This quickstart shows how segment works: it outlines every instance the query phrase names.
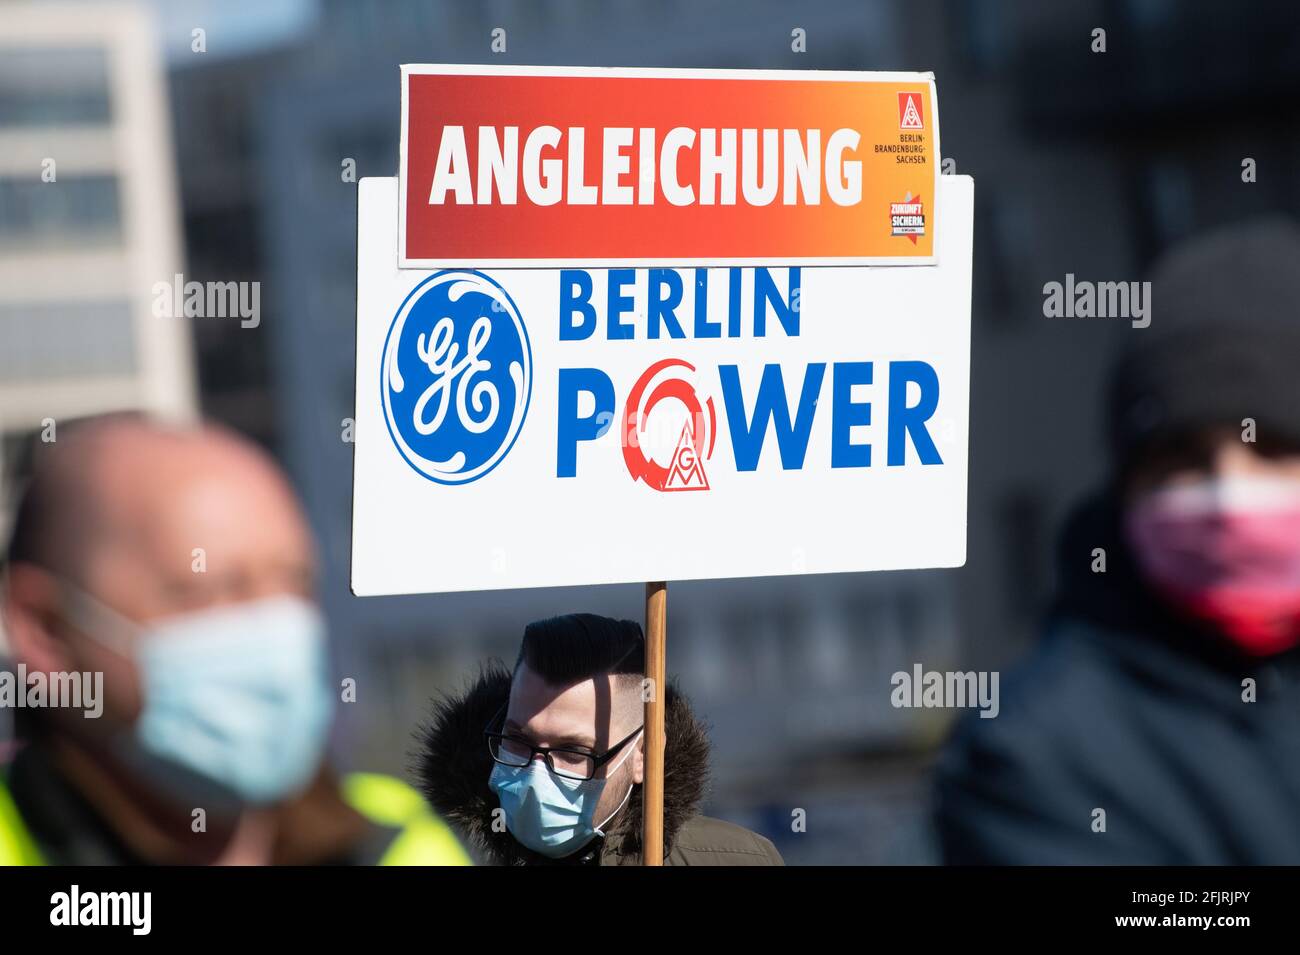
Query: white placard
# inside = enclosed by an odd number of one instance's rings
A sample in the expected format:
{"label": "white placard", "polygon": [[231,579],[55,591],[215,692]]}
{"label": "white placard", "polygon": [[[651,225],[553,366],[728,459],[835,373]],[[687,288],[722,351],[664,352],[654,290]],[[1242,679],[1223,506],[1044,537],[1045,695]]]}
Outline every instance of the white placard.
{"label": "white placard", "polygon": [[973,180],[946,175],[939,180],[944,221],[936,239],[936,267],[444,270],[398,269],[398,179],[363,179],[359,184],[357,352],[352,589],[366,595],[955,566],[965,563]]}

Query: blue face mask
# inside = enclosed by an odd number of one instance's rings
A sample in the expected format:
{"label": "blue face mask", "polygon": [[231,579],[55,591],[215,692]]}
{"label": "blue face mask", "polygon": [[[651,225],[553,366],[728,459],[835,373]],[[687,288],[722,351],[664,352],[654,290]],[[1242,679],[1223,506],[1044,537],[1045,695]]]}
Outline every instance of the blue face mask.
{"label": "blue face mask", "polygon": [[[79,601],[101,619],[98,627],[84,622],[86,613],[78,613],[78,628],[137,662],[145,705],[128,736],[115,741],[114,753],[125,765],[179,799],[219,810],[279,801],[304,787],[318,768],[328,733],[333,702],[328,681],[323,617],[315,606],[303,598],[286,595],[169,617],[147,627],[129,622],[84,593]],[[130,627],[136,635],[124,641],[120,633]]]}
{"label": "blue face mask", "polygon": [[534,759],[525,767],[514,767],[496,763],[489,780],[490,788],[497,794],[510,833],[523,846],[551,858],[561,858],[577,851],[597,836],[603,835],[602,827],[623,808],[632,791],[631,785],[618,807],[598,825],[593,822],[594,813],[609,779],[635,749],[635,743],[629,743],[628,748],[618,759],[603,778],[587,780],[569,779],[555,775],[542,759]]}

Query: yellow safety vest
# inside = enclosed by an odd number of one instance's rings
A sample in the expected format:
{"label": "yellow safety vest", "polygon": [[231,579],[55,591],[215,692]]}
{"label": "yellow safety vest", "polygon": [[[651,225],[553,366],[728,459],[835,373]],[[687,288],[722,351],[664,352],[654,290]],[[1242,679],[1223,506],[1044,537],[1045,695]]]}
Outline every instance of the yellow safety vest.
{"label": "yellow safety vest", "polygon": [[394,777],[372,773],[351,773],[342,778],[342,793],[344,800],[358,812],[376,824],[398,828],[402,831],[386,849],[378,864],[385,866],[429,865],[468,866],[472,863],[462,846],[445,823],[432,812],[425,801],[414,789]]}
{"label": "yellow safety vest", "polygon": [[[386,866],[413,865],[472,865],[471,861],[458,841],[445,824],[432,813],[418,793],[398,779],[374,773],[353,773],[342,779],[342,797],[355,810],[376,824],[401,829],[400,833],[386,849],[378,864]],[[44,861],[7,788],[0,779],[0,866],[44,865]]]}
{"label": "yellow safety vest", "polygon": [[44,861],[37,847],[19,813],[17,807],[4,783],[0,779],[0,865],[9,866],[32,866],[43,865]]}

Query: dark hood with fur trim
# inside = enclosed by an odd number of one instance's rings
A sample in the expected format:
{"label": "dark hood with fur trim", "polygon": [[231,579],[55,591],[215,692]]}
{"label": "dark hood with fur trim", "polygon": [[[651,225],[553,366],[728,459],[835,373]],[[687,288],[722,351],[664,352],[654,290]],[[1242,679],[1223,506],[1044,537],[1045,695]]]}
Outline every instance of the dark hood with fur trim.
{"label": "dark hood with fur trim", "polygon": [[[474,854],[491,863],[508,865],[569,863],[598,861],[602,854],[625,857],[623,861],[639,861],[642,830],[642,803],[639,783],[605,835],[567,859],[551,860],[521,846],[507,831],[493,832],[492,813],[500,806],[488,783],[493,764],[483,734],[485,728],[508,699],[512,674],[498,661],[491,661],[461,694],[450,694],[433,701],[430,719],[418,730],[413,769],[416,783],[437,813],[459,832]],[[671,851],[675,837],[685,822],[698,813],[708,785],[709,744],[703,725],[696,719],[686,698],[670,683],[666,692],[665,709],[664,854]]]}

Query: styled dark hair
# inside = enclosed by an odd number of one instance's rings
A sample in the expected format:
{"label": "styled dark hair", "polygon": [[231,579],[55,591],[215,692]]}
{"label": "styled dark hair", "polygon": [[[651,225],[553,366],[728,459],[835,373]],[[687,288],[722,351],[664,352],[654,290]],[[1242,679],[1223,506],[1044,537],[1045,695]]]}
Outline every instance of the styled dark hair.
{"label": "styled dark hair", "polygon": [[577,613],[558,616],[528,624],[525,630],[515,670],[523,663],[551,686],[567,686],[605,673],[642,677],[644,668],[644,639],[641,626],[632,620],[619,620],[589,613]]}

